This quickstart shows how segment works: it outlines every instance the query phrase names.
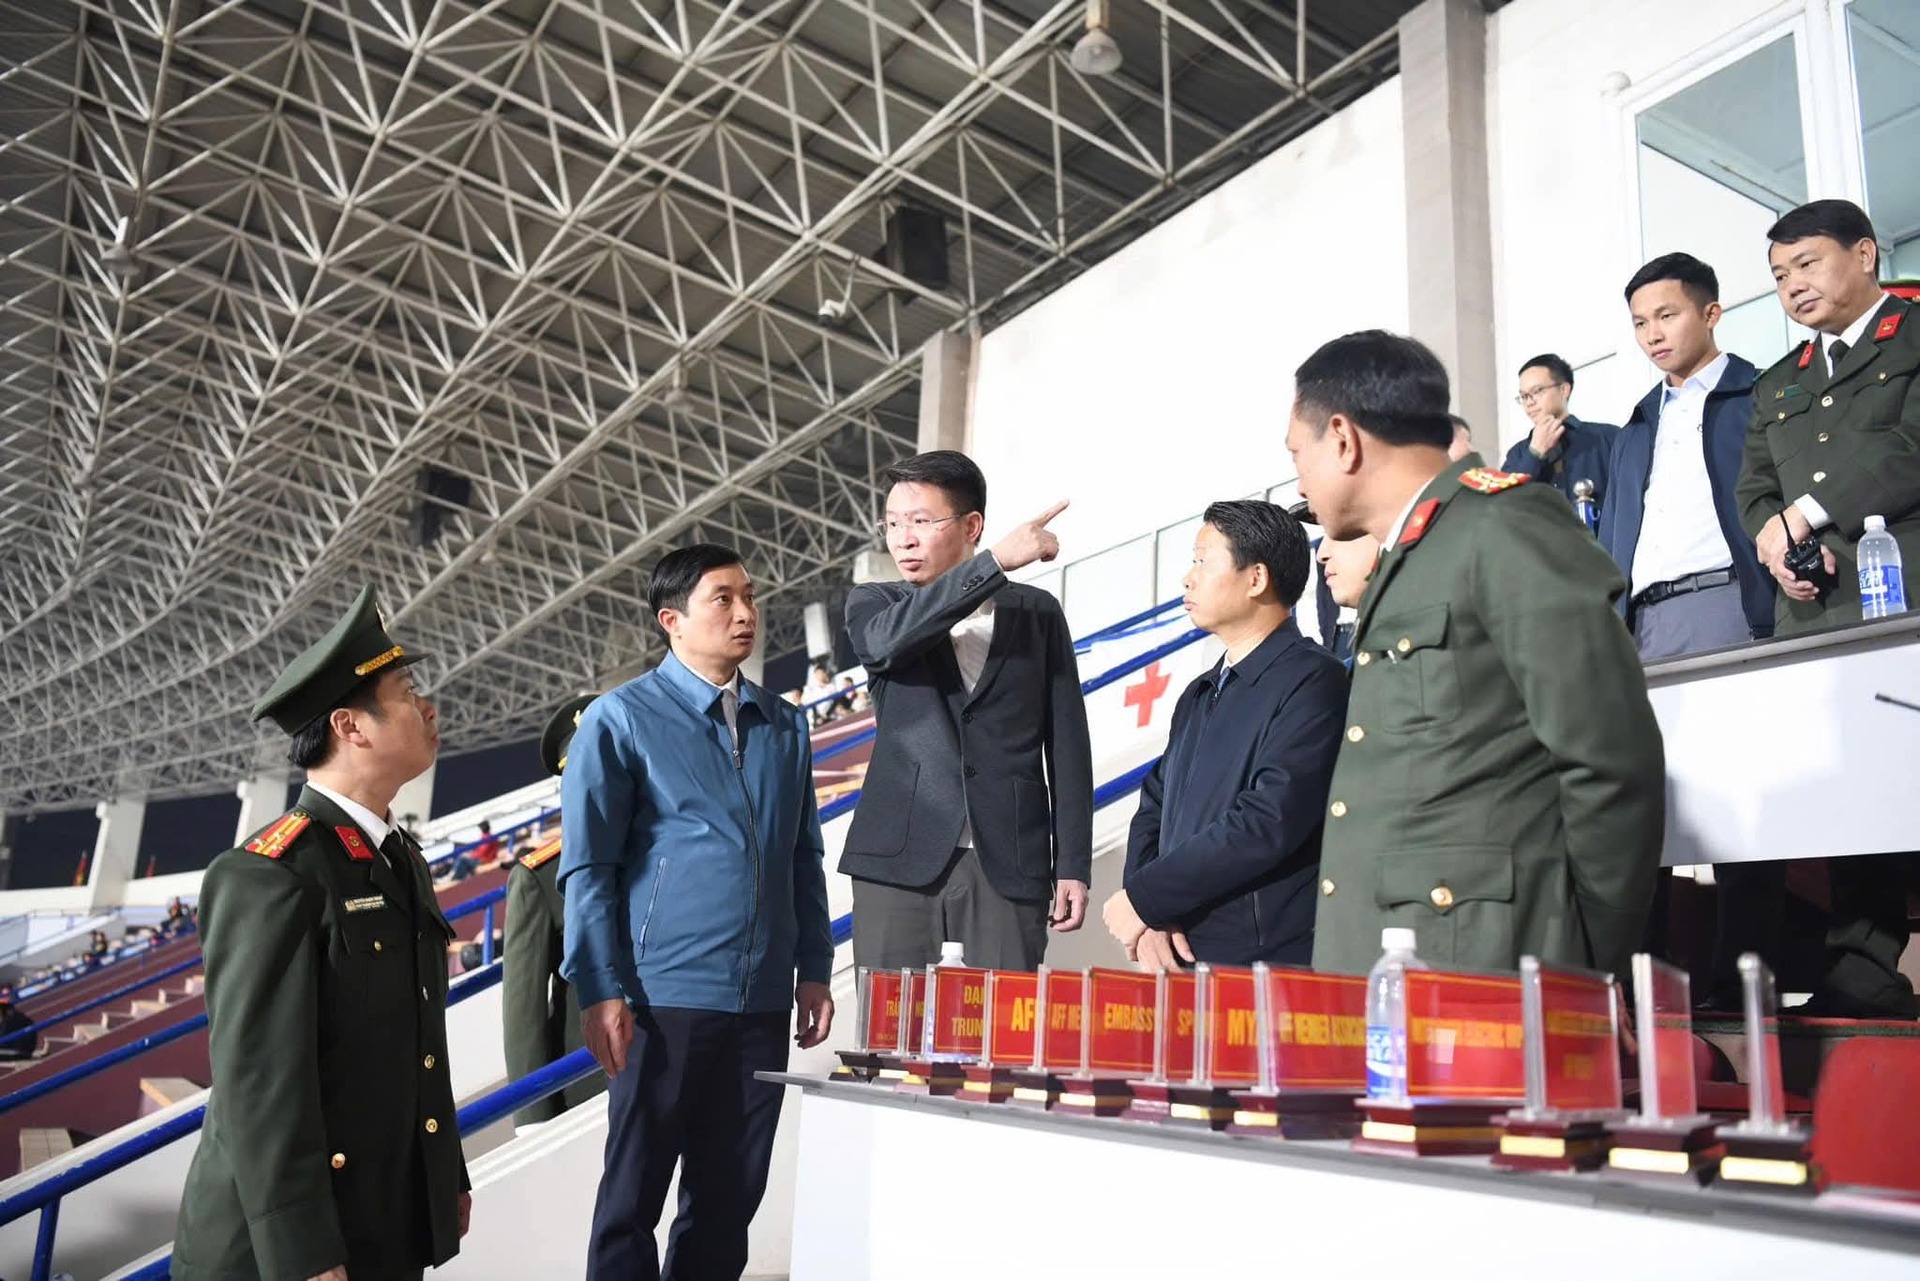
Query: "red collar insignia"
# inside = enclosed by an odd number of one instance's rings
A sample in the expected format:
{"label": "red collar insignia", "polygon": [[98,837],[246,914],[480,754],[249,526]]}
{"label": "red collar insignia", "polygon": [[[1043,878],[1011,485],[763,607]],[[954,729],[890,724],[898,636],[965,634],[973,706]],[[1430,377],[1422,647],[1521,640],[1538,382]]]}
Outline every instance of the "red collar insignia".
{"label": "red collar insignia", "polygon": [[1804,346],[1796,368],[1803,370],[1808,369],[1811,363],[1814,347],[1813,341],[1809,340]]}
{"label": "red collar insignia", "polygon": [[1895,336],[1899,329],[1905,314],[1904,312],[1896,312],[1886,316],[1879,322],[1874,335],[1875,341],[1884,341]]}
{"label": "red collar insignia", "polygon": [[342,825],[335,828],[336,834],[346,848],[350,858],[356,861],[371,861],[373,857],[371,847],[367,844],[358,828],[352,825]]}
{"label": "red collar insignia", "polygon": [[1431,521],[1441,505],[1439,499],[1429,499],[1417,506],[1410,516],[1397,542],[1395,547],[1405,547],[1418,541],[1425,533]]}

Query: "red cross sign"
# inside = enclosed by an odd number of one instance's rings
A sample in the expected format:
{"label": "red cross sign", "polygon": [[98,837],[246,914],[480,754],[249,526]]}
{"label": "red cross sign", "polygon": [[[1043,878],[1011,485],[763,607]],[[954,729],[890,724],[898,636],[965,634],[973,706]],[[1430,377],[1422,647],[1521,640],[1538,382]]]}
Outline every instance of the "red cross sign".
{"label": "red cross sign", "polygon": [[1124,701],[1126,706],[1138,708],[1137,726],[1142,729],[1150,725],[1154,703],[1164,695],[1171,683],[1171,676],[1160,671],[1160,664],[1156,661],[1148,665],[1141,673],[1141,679],[1138,683],[1127,686]]}

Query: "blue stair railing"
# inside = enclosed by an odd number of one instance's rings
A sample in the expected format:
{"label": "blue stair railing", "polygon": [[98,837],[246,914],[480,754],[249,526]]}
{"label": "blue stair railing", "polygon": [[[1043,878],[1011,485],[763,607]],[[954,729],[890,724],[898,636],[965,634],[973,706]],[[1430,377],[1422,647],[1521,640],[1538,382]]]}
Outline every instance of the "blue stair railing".
{"label": "blue stair railing", "polygon": [[[10,1112],[66,1087],[206,1028],[209,1019],[204,1011],[177,1024],[142,1037],[42,1080],[0,1096],[0,1114]],[[497,905],[506,897],[505,887],[496,888],[447,910],[444,914],[449,921],[484,911],[482,966],[492,966],[495,959],[494,924]],[[480,988],[499,982],[497,973]]]}
{"label": "blue stair railing", "polygon": [[18,1040],[54,1027],[70,1024],[77,1018],[155,984],[177,976],[199,966],[202,958],[198,953],[191,957],[158,971],[147,974],[101,995],[0,1037],[0,1046],[8,1045]]}

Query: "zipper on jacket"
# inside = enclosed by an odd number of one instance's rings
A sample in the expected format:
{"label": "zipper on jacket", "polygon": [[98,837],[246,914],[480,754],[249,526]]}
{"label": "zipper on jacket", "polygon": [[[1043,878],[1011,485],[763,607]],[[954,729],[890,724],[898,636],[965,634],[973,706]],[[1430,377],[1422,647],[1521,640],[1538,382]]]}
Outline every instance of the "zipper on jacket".
{"label": "zipper on jacket", "polygon": [[749,832],[752,878],[752,898],[744,957],[741,1003],[742,1013],[746,1009],[753,971],[753,953],[760,900],[761,867],[762,861],[758,838],[757,817],[744,773],[744,750],[737,741],[732,753],[736,776],[746,803],[749,820]]}

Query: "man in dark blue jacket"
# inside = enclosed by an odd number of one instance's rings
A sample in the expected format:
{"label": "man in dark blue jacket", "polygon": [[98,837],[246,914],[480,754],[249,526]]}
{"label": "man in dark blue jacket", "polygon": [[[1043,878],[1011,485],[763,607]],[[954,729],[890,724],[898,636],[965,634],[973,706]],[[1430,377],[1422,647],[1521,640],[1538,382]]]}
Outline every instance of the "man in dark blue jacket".
{"label": "man in dark blue jacket", "polygon": [[[732,550],[704,543],[668,553],[654,569],[647,600],[671,647],[660,666],[596,699],[584,712],[569,750],[562,785],[563,975],[579,995],[584,1041],[609,1076],[608,1139],[588,1250],[588,1280],[739,1277],[747,1263],[747,1229],[764,1191],[783,1092],[754,1074],[786,1067],[789,1020],[798,1000],[797,1043],[805,1049],[826,1039],[834,1010],[829,984],[833,953],[807,725],[801,712],[738,674],[758,634],[752,583]],[[653,1233],[676,1163],[681,1167],[680,1198],[662,1269]]]}
{"label": "man in dark blue jacket", "polygon": [[1548,352],[1526,361],[1519,372],[1519,389],[1515,399],[1532,423],[1531,434],[1511,447],[1504,461],[1504,469],[1550,484],[1572,503],[1579,481],[1591,481],[1596,508],[1603,503],[1610,484],[1612,448],[1619,429],[1609,424],[1584,422],[1570,413],[1569,405],[1574,383],[1573,369],[1562,357]]}
{"label": "man in dark blue jacket", "polygon": [[1658,257],[1636,272],[1625,289],[1637,343],[1666,377],[1642,399],[1613,443],[1611,488],[1601,510],[1599,537],[1630,583],[1621,604],[1642,659],[1649,661],[1769,637],[1773,630],[1774,590],[1769,574],[1756,560],[1739,518],[1736,496],[1756,372],[1749,362],[1718,350],[1713,331],[1721,316],[1717,278],[1711,267],[1686,253]]}
{"label": "man in dark blue jacket", "polygon": [[1143,783],[1139,809],[1131,825],[1123,887],[1104,905],[1105,924],[1134,960],[1151,969],[1168,969],[1183,962],[1305,964],[1311,959],[1321,828],[1345,716],[1347,681],[1343,665],[1301,634],[1291,615],[1308,577],[1308,540],[1300,522],[1273,503],[1247,500],[1216,503],[1206,510],[1184,586],[1185,605],[1195,626],[1212,633],[1227,649],[1220,663],[1185,689],[1175,707],[1167,751]]}

